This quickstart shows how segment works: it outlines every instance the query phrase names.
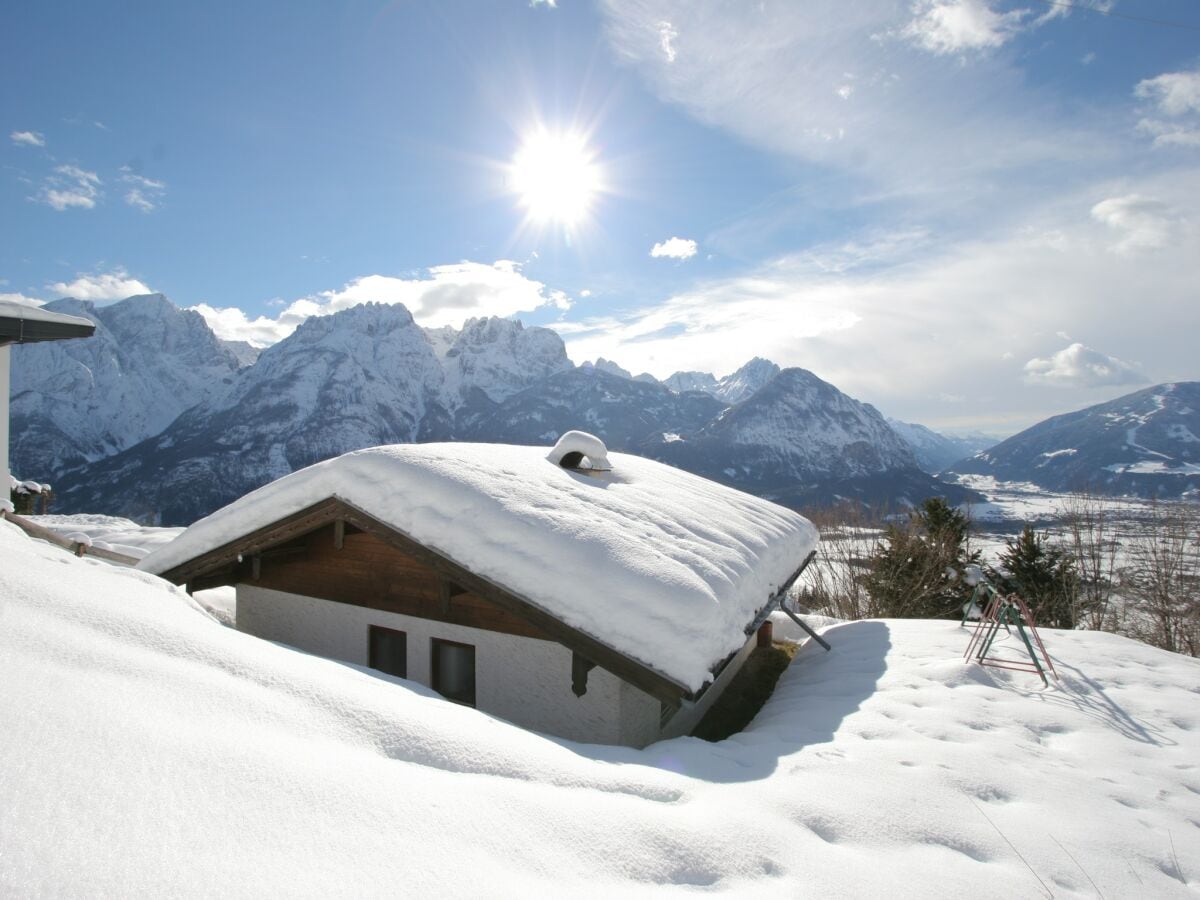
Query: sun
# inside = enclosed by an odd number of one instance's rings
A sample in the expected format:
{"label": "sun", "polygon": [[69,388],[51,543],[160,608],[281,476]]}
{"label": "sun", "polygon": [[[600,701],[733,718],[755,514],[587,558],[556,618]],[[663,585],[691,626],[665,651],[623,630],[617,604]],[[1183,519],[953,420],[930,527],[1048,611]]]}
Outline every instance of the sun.
{"label": "sun", "polygon": [[512,161],[509,171],[509,184],[531,221],[540,224],[558,223],[569,228],[585,219],[602,188],[601,171],[583,135],[572,132],[556,133],[543,128],[526,136]]}

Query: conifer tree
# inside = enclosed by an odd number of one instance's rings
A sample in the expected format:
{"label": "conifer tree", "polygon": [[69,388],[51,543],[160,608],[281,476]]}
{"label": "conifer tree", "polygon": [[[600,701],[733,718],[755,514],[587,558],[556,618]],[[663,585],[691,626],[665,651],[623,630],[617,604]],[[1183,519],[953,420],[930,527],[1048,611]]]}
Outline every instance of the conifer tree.
{"label": "conifer tree", "polygon": [[1007,542],[1006,550],[1000,555],[1000,569],[992,571],[993,584],[1004,593],[1016,593],[1028,604],[1038,624],[1056,628],[1074,628],[1080,592],[1079,581],[1073,562],[1066,552],[1048,544],[1044,534],[1038,535],[1028,523],[1017,538]]}
{"label": "conifer tree", "polygon": [[906,525],[888,525],[882,542],[877,545],[863,582],[871,596],[874,615],[888,617],[934,618],[959,618],[968,591],[963,580],[964,567],[977,561],[978,553],[969,551],[967,545],[969,524],[964,514],[951,507],[941,498],[930,498],[918,509],[913,511]]}

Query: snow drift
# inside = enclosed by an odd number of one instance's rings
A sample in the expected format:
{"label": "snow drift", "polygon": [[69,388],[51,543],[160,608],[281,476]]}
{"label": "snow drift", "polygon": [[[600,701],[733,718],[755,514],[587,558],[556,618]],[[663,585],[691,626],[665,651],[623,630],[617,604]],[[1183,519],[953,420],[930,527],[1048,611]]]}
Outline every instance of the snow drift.
{"label": "snow drift", "polygon": [[1051,632],[1046,636],[1063,684],[1044,691],[1034,677],[971,666],[958,659],[967,636],[951,622],[867,621],[827,629],[833,653],[802,651],[748,731],[718,745],[682,738],[637,751],[553,741],[435,697],[412,684],[275,646],[220,626],[182,592],[147,574],[70,556],[0,523],[0,892],[4,896],[370,896],[558,893],[659,895],[664,885],[747,896],[950,896],[995,897],[1194,896],[1200,871],[1200,663],[1105,634]]}

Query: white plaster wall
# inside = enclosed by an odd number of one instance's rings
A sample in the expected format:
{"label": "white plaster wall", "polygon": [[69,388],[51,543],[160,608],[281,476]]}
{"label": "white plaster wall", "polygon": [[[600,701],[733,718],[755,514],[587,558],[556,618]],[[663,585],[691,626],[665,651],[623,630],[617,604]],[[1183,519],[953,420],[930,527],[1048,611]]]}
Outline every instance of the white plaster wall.
{"label": "white plaster wall", "polygon": [[324,656],[362,665],[368,664],[368,626],[376,625],[407,632],[407,677],[431,688],[431,639],[438,638],[474,645],[476,660],[476,708],[528,729],[584,742],[642,746],[658,738],[659,702],[598,666],[589,671],[587,694],[577,698],[571,690],[571,651],[555,642],[499,633],[239,584],[237,588],[237,628],[244,632]]}
{"label": "white plaster wall", "polygon": [[9,467],[9,427],[10,359],[10,345],[0,346],[0,496],[8,500],[8,489],[10,472]]}
{"label": "white plaster wall", "polygon": [[749,657],[757,645],[757,633],[755,631],[726,667],[716,681],[697,702],[680,709],[663,727],[660,740],[689,734],[708,710],[717,700]]}

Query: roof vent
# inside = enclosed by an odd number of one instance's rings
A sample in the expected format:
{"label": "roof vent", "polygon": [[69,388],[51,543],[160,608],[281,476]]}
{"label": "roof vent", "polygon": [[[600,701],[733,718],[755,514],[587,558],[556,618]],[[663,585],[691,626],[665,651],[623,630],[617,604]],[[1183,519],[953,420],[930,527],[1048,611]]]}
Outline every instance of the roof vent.
{"label": "roof vent", "polygon": [[567,469],[589,471],[609,471],[612,467],[607,458],[607,450],[602,440],[592,434],[572,429],[561,436],[547,457],[550,461]]}

